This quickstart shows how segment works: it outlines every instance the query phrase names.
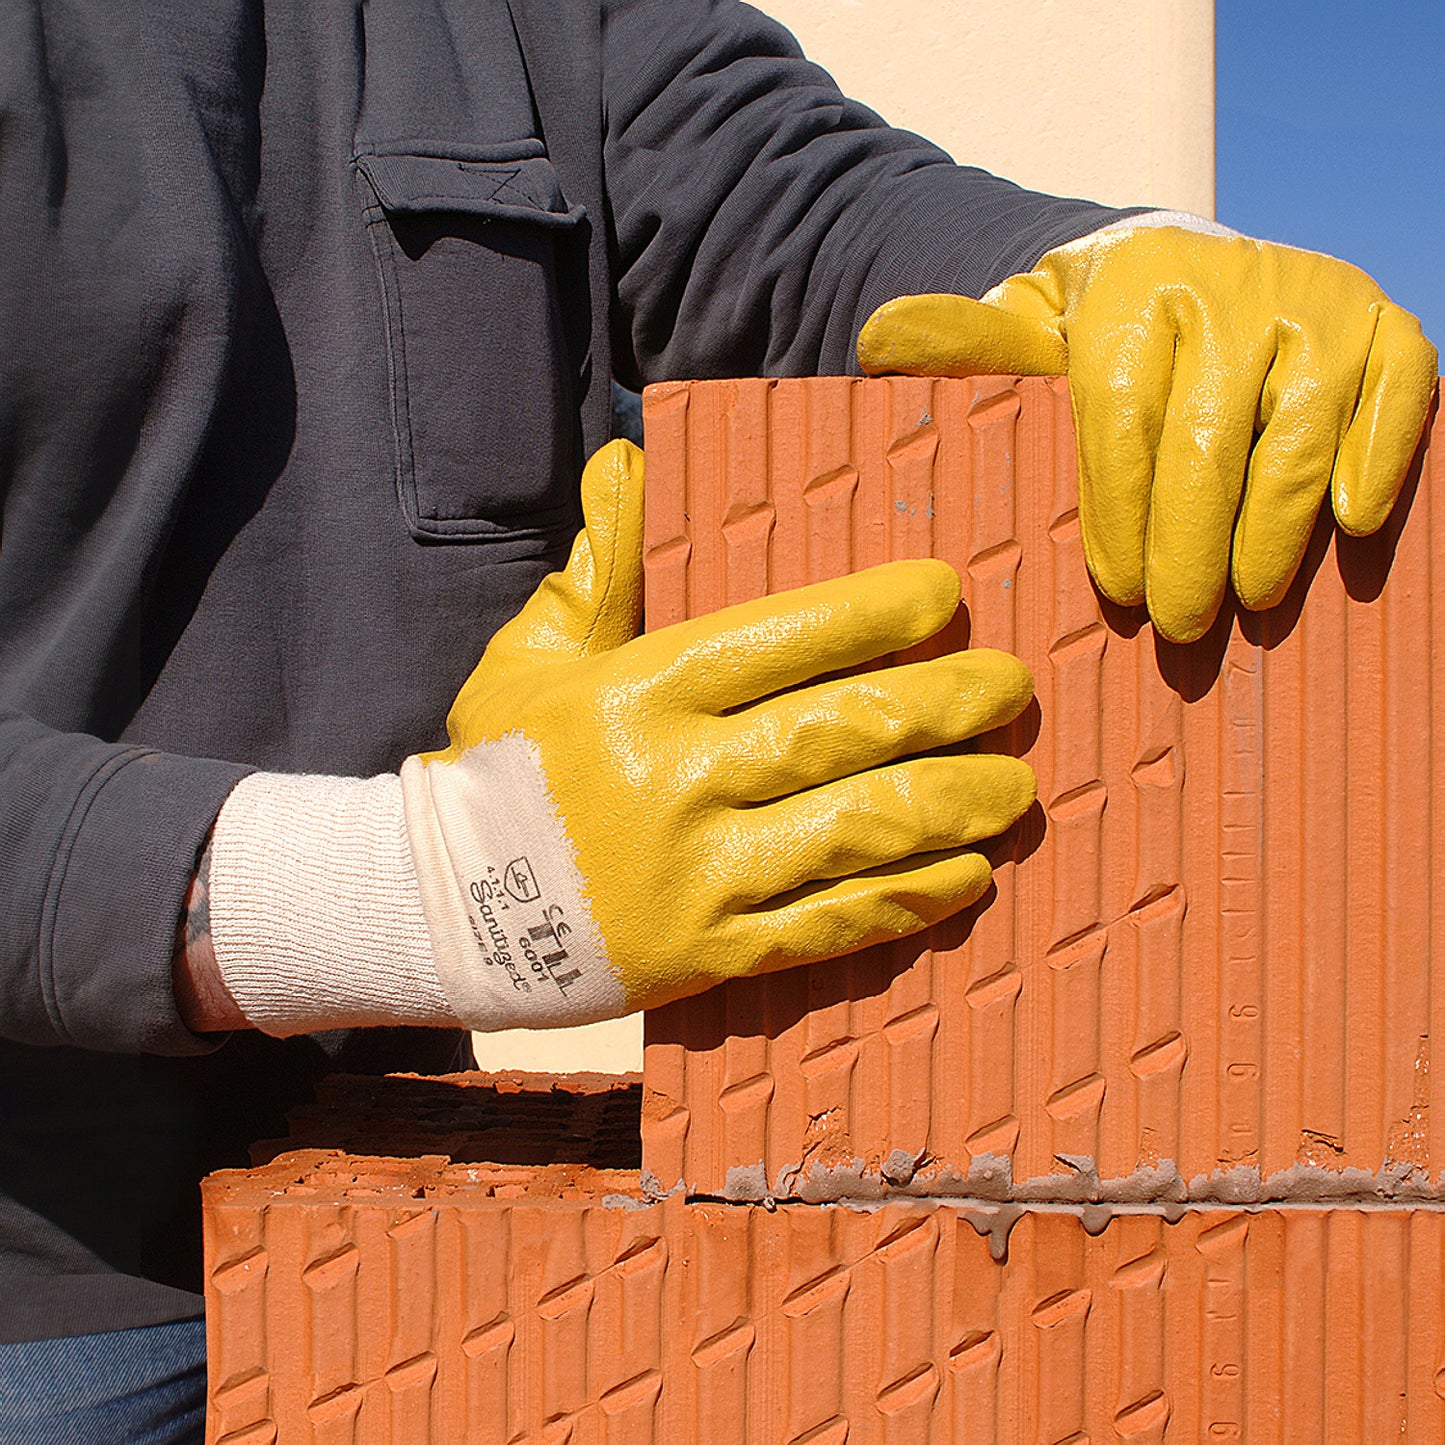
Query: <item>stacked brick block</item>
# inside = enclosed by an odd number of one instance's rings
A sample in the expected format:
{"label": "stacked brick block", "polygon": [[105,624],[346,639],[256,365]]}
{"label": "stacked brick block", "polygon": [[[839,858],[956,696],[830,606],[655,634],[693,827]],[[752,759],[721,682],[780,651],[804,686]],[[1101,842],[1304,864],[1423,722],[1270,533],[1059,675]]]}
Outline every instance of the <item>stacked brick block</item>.
{"label": "stacked brick block", "polygon": [[637,1085],[477,1079],[354,1085],[300,1120],[288,1153],[207,1183],[213,1440],[901,1442],[1439,1440],[1445,1433],[1445,1211],[1438,1075],[1430,1069],[1443,919],[1432,837],[1445,812],[1434,703],[1445,694],[1445,526],[1425,452],[1385,533],[1355,542],[1319,526],[1303,575],[1282,608],[1260,618],[1227,610],[1209,638],[1187,649],[1158,642],[1143,616],[1101,604],[1082,567],[1067,394],[1057,381],[822,380],[702,383],[654,388],[647,398],[649,626],[900,556],[941,555],[963,576],[965,609],[937,646],[977,643],[1015,650],[1035,669],[1039,705],[989,743],[1025,755],[1040,774],[1040,807],[994,849],[997,890],[985,906],[911,941],[847,960],[728,986],[651,1015],[640,1111],[641,1173],[627,1138]]}
{"label": "stacked brick block", "polygon": [[1445,995],[1432,988],[1432,959],[1445,959],[1445,903],[1431,839],[1445,817],[1445,771],[1433,712],[1445,695],[1445,536],[1427,470],[1411,478],[1408,503],[1379,537],[1352,541],[1319,527],[1303,575],[1282,607],[1258,617],[1227,610],[1207,639],[1187,649],[1160,642],[1143,616],[1101,604],[1082,563],[1067,392],[1059,381],[828,380],[654,387],[647,420],[653,484],[648,556],[651,626],[901,556],[940,555],[960,570],[971,642],[1019,652],[1035,671],[1039,705],[999,741],[1036,767],[1041,807],[1004,850],[991,903],[928,936],[848,961],[728,987],[649,1017],[644,1157],[663,1182],[739,1197],[914,1188],[950,1193],[996,1190],[1002,1170],[1032,1198],[1081,1196],[1262,1198],[1298,1187],[1297,1172],[1319,1169],[1318,1189],[1425,1188],[1445,1164],[1429,1044]]}
{"label": "stacked brick block", "polygon": [[1373,1442],[1440,1439],[1445,1432],[1444,1215],[1356,1206],[1252,1212],[1186,1207],[1172,1223],[1157,1209],[1086,1219],[1071,1209],[1022,1210],[1004,1237],[998,1216],[920,1199],[887,1203],[868,1211],[837,1205],[736,1205],[636,1198],[636,1176],[604,1171],[558,1177],[505,1166],[457,1166],[438,1156],[388,1161],[301,1150],[255,1170],[214,1177],[207,1186],[212,1441],[514,1445],[520,1441],[605,1445],[803,1445],[1113,1441]]}

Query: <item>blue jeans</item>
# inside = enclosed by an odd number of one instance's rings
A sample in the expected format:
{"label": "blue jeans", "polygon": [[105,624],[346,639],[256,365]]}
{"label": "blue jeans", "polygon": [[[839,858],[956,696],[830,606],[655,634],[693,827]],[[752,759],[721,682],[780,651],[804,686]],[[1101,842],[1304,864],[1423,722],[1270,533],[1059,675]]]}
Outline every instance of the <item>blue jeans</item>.
{"label": "blue jeans", "polygon": [[6,1445],[201,1445],[204,1435],[206,1382],[204,1321],[188,1321],[59,1339],[0,1344],[0,1440]]}

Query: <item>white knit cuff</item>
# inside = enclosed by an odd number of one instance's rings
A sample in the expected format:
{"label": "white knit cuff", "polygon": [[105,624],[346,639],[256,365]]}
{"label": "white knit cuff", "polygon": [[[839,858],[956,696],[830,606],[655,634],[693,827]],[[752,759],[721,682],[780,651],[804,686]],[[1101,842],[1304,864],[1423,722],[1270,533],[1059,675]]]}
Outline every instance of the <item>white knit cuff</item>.
{"label": "white knit cuff", "polygon": [[212,938],[221,977],[247,1019],[266,1033],[285,1036],[339,1027],[392,1024],[456,1026],[457,1021],[438,980],[404,823],[400,779],[393,774],[370,779],[256,773],[242,780],[226,799],[213,833],[210,891]]}
{"label": "white knit cuff", "polygon": [[607,955],[570,837],[553,798],[538,750],[523,734],[517,732],[475,745],[449,761],[407,758],[400,773],[404,814],[437,969],[448,998],[470,1028],[487,1031],[521,1025],[536,1028],[565,1027],[619,1016],[629,1011],[626,992]]}
{"label": "white knit cuff", "polygon": [[1170,227],[1227,238],[1238,238],[1241,233],[1221,223],[1194,213],[1170,210],[1160,210],[1133,215],[1108,224],[1089,234],[1097,235],[1113,231],[1147,228]]}

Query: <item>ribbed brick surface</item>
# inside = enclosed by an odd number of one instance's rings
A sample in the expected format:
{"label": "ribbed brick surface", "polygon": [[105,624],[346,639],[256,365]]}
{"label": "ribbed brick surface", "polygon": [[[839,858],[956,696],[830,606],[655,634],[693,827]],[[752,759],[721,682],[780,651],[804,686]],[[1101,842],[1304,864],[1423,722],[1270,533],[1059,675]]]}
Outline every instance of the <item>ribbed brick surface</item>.
{"label": "ribbed brick surface", "polygon": [[577,1172],[558,1190],[556,1173],[310,1153],[283,1155],[267,1167],[213,1176],[205,1186],[212,1397],[207,1439],[232,1445],[570,1442],[574,1445],[1015,1444],[1072,1441],[1382,1442],[1439,1440],[1445,1432],[1445,1325],[1439,1303],[1445,1271],[1445,1215],[1435,1209],[1184,1210],[1180,1217],[1031,1210],[990,1240],[988,1215],[914,1200],[871,1211],[796,1203],[775,1209],[669,1200],[641,1208],[603,1200],[622,1178]]}
{"label": "ribbed brick surface", "polygon": [[1429,1052],[1445,997],[1445,901],[1433,839],[1445,821],[1445,771],[1435,718],[1445,693],[1445,507],[1432,499],[1428,462],[1384,535],[1356,542],[1319,529],[1303,577],[1284,606],[1262,617],[1228,613],[1208,639],[1189,649],[1160,644],[1141,615],[1101,606],[1082,565],[1068,399],[1060,382],[814,379],[673,384],[647,393],[649,626],[898,557],[939,555],[962,573],[971,640],[1016,651],[1035,669],[1039,704],[1004,740],[1036,766],[1042,807],[1007,845],[992,904],[909,944],[707,993],[649,1017],[643,1161],[663,1183],[740,1197],[881,1189],[885,1177],[925,1191],[1006,1191],[1008,1171],[1036,1197],[1115,1192],[1247,1196],[1314,1189],[1427,1188],[1445,1166],[1445,1106]]}

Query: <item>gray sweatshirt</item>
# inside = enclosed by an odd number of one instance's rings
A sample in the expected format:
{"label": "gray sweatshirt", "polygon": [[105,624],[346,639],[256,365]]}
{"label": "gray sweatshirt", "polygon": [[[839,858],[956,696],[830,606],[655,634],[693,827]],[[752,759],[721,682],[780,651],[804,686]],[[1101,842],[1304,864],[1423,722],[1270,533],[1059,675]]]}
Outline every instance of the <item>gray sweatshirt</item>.
{"label": "gray sweatshirt", "polygon": [[0,1109],[0,1340],[65,1335],[180,1318],[199,1312],[198,1177],[244,1158],[249,1140],[284,1132],[283,1113],[328,1069],[446,1068],[458,1036],[398,1029],[290,1040],[197,1038],[177,1017],[168,976],[177,923],[198,851],[229,788],[250,768],[373,775],[442,740],[446,707],[491,635],[562,558],[579,521],[576,482],[584,458],[608,437],[610,380],[847,372],[860,324],[880,301],[916,289],[976,293],[1118,213],[1027,192],[971,169],[844,98],[781,28],[733,0],[10,0],[0,18]]}

